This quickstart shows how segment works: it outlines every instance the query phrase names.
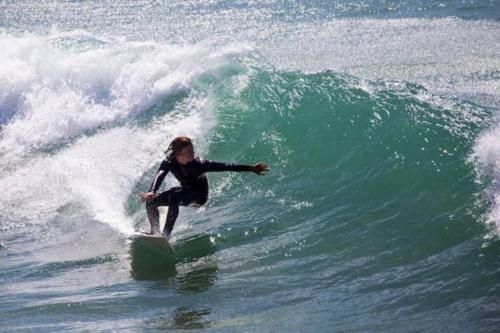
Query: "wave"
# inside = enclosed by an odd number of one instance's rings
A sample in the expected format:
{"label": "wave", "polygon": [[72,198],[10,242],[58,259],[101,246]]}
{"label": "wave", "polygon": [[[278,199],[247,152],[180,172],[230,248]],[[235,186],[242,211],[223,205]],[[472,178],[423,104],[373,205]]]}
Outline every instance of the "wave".
{"label": "wave", "polygon": [[[403,21],[367,20],[354,20],[321,25],[329,30],[306,24],[295,40],[286,38],[295,25],[281,34],[276,29],[264,32],[287,41],[282,54],[298,51],[286,59],[310,61],[300,50],[320,46],[319,39],[340,27],[347,38],[368,31],[385,36],[373,48],[349,43],[355,62],[375,58],[359,71],[376,75],[345,75],[315,48],[319,71],[281,69],[256,50],[242,44],[138,42],[79,31],[64,33],[53,31],[44,35],[0,33],[0,121],[0,227],[3,237],[0,253],[7,269],[1,274],[5,317],[23,317],[16,327],[89,329],[83,317],[106,327],[212,328],[257,325],[266,330],[268,323],[299,322],[283,317],[283,313],[302,313],[299,324],[317,323],[328,332],[332,316],[345,319],[336,326],[355,328],[374,326],[394,329],[394,322],[413,320],[415,327],[442,327],[444,317],[456,327],[493,327],[495,298],[485,297],[495,290],[499,216],[498,119],[494,87],[497,73],[491,70],[493,53],[483,53],[497,25],[493,22],[470,22],[471,36],[483,36],[445,68],[451,55],[433,65],[426,60],[442,56],[446,44],[436,53],[414,53],[403,40],[417,29],[415,37],[463,38],[464,24],[454,19]],[[144,208],[137,200],[137,193],[146,190],[163,156],[165,145],[178,134],[194,138],[196,153],[214,160],[254,163],[261,160],[270,163],[271,171],[263,178],[250,173],[209,173],[211,191],[208,203],[199,209],[183,208],[174,229],[175,258],[158,255],[125,238],[137,228],[148,228]],[[386,48],[399,59],[409,60],[385,77]],[[464,69],[460,65],[477,51],[486,57]],[[454,94],[435,89],[441,80]],[[446,32],[458,25],[463,29],[441,35],[440,23]],[[124,321],[124,306],[136,314]],[[333,57],[344,64],[349,65],[349,57]],[[487,98],[466,98],[460,92]],[[169,175],[165,188],[176,183]],[[438,78],[425,76],[436,71]]]}
{"label": "wave", "polygon": [[195,138],[206,135],[214,125],[213,113],[210,92],[197,89],[193,86],[200,75],[214,75],[225,66],[229,66],[234,55],[248,50],[244,45],[216,48],[210,45],[177,46],[150,42],[131,42],[118,39],[102,39],[77,31],[69,33],[54,33],[42,36],[33,34],[13,35],[5,33],[0,35],[0,46],[7,51],[2,53],[0,70],[1,74],[0,108],[2,116],[0,139],[1,170],[0,187],[6,195],[0,203],[2,214],[6,221],[4,229],[17,224],[47,222],[54,218],[68,205],[78,203],[89,211],[87,218],[95,218],[125,232],[130,232],[133,228],[125,209],[125,203],[133,186],[159,155],[168,141],[177,135],[188,134]]}
{"label": "wave", "polygon": [[[263,183],[254,179],[244,181],[240,175],[214,175],[213,194],[209,207],[221,205],[212,212],[219,221],[216,228],[224,228],[230,216],[254,218],[263,221],[302,213],[309,223],[318,224],[324,233],[357,219],[366,223],[364,227],[379,230],[403,220],[415,221],[415,229],[429,224],[428,228],[458,229],[482,219],[489,206],[479,197],[485,187],[475,181],[474,166],[467,162],[474,148],[479,162],[495,164],[498,156],[488,152],[491,139],[482,132],[491,117],[491,110],[468,102],[434,94],[423,86],[402,81],[369,81],[330,71],[309,73],[275,70],[246,45],[217,46],[205,43],[181,46],[155,42],[141,42],[99,38],[81,31],[40,36],[32,34],[16,35],[4,33],[0,36],[0,45],[9,51],[2,54],[0,104],[2,110],[0,188],[7,195],[0,203],[5,229],[24,223],[37,223],[52,221],[69,205],[82,206],[87,218],[102,221],[127,234],[145,221],[134,194],[146,188],[167,142],[176,135],[186,134],[194,138],[198,153],[214,159],[249,161],[265,159],[273,166],[272,174]],[[215,226],[202,216],[201,229]],[[490,216],[495,221],[497,209],[493,207]],[[258,217],[253,208],[263,206]],[[259,195],[267,199],[264,205],[258,200]],[[242,201],[227,206],[236,197]],[[339,221],[331,226],[331,218]]]}
{"label": "wave", "polygon": [[[299,72],[255,70],[244,91],[223,96],[218,108],[219,116],[210,152],[214,157],[233,156],[246,160],[265,159],[273,166],[272,179],[263,186],[257,185],[258,181],[248,180],[244,182],[238,177],[229,176],[219,181],[215,193],[223,195],[216,204],[224,204],[234,196],[246,204],[236,204],[235,212],[259,206],[258,212],[249,215],[265,221],[275,220],[278,215],[282,221],[296,221],[303,214],[301,222],[319,224],[312,228],[322,232],[356,221],[364,221],[366,227],[383,232],[387,225],[403,234],[409,233],[407,228],[442,228],[443,236],[451,229],[461,229],[465,225],[480,225],[489,204],[480,198],[484,185],[476,182],[474,167],[468,160],[474,145],[472,138],[476,137],[490,120],[491,111],[477,105],[432,94],[422,86],[401,82],[365,81],[331,72],[307,74]],[[365,233],[362,228],[355,231]]]}

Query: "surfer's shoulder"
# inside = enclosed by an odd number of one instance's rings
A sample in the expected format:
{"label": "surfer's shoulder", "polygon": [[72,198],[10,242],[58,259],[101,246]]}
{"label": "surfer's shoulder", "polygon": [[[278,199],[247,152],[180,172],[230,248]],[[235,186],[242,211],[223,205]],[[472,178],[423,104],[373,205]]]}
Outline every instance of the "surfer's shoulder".
{"label": "surfer's shoulder", "polygon": [[160,167],[160,169],[162,169],[166,170],[170,169],[170,167],[172,163],[172,161],[170,159],[166,158],[162,160]]}

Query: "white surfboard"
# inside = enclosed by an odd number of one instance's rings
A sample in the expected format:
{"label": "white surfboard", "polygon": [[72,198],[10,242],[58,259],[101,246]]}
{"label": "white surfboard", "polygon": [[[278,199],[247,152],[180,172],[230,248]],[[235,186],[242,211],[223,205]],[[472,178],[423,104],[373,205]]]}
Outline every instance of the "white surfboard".
{"label": "white surfboard", "polygon": [[172,247],[169,242],[167,238],[162,235],[154,235],[139,233],[130,237],[134,242],[138,242],[156,250],[159,250],[168,254],[170,253],[173,254],[174,252]]}

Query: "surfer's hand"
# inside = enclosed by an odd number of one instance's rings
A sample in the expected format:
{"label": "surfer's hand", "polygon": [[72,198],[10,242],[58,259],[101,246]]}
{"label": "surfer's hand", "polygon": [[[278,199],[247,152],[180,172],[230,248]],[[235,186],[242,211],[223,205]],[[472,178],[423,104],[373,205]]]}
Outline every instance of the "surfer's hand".
{"label": "surfer's hand", "polygon": [[259,175],[266,175],[262,172],[266,171],[268,171],[270,170],[267,164],[262,162],[255,164],[252,169],[252,171]]}
{"label": "surfer's hand", "polygon": [[148,202],[152,200],[156,197],[156,194],[153,192],[142,192],[139,194],[139,198],[141,202]]}

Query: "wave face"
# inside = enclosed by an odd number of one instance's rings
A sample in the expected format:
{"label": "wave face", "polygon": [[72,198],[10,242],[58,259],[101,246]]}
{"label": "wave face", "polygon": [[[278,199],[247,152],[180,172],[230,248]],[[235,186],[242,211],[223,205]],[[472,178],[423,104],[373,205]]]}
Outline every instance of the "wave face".
{"label": "wave face", "polygon": [[[497,23],[487,1],[469,9],[462,2],[443,8],[438,5],[368,2],[364,6],[341,2],[303,4],[177,3],[151,8],[145,3],[112,3],[107,7],[91,2],[64,3],[55,14],[49,2],[31,6],[2,4],[0,43],[0,248],[1,271],[0,316],[6,330],[69,331],[146,331],[190,329],[211,332],[323,332],[342,331],[369,332],[452,331],[494,332],[500,323],[497,311],[500,292],[498,269],[500,222],[500,134],[498,116]],[[265,161],[273,168],[264,178],[247,173],[210,173],[210,199],[203,208],[182,208],[171,239],[176,254],[170,257],[127,239],[135,230],[148,228],[144,208],[137,202],[137,194],[147,189],[171,139],[182,134],[194,138],[196,154],[215,160],[249,163]],[[15,10],[37,22],[52,12],[58,27],[26,23]],[[101,12],[114,9],[114,24],[106,24]],[[423,43],[417,53],[407,48],[413,40]],[[194,33],[204,25],[215,36]],[[187,14],[194,25],[181,28]],[[163,188],[177,184],[169,175]],[[469,19],[442,18],[450,13]],[[450,46],[459,56],[446,54]],[[438,39],[428,46],[423,39]],[[130,17],[142,17],[141,22],[130,21]],[[247,22],[242,18],[259,13]],[[429,15],[413,17],[422,11]]]}

